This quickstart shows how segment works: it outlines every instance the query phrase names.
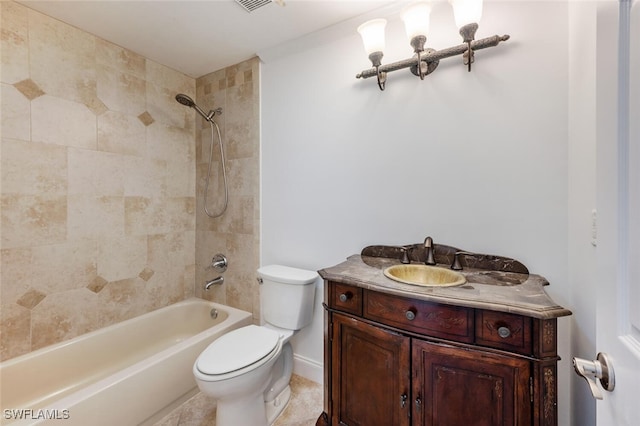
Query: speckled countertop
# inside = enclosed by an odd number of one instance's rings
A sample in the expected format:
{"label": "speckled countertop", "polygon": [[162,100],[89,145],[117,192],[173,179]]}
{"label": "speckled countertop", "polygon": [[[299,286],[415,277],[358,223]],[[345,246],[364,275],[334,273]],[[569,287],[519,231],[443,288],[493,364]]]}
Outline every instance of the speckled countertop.
{"label": "speckled countertop", "polygon": [[[397,259],[359,255],[352,255],[344,262],[332,267],[325,268],[319,271],[323,279],[390,294],[439,303],[513,313],[543,319],[555,318],[570,315],[572,312],[555,303],[546,293],[543,287],[549,283],[540,275],[468,268],[461,271],[468,283],[455,287],[424,287],[397,282],[386,277],[383,272],[386,267],[401,263]],[[436,265],[442,267],[448,267],[448,265]]]}

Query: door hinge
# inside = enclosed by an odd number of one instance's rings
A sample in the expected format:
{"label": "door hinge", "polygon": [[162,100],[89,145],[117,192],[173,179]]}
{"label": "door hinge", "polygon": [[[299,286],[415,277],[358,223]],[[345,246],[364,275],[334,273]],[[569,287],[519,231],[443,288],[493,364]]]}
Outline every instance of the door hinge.
{"label": "door hinge", "polygon": [[333,340],[333,322],[330,322],[329,325],[329,341],[332,342]]}
{"label": "door hinge", "polygon": [[530,398],[530,402],[533,403],[534,401],[534,394],[533,381],[533,377],[530,377],[529,380],[529,386]]}

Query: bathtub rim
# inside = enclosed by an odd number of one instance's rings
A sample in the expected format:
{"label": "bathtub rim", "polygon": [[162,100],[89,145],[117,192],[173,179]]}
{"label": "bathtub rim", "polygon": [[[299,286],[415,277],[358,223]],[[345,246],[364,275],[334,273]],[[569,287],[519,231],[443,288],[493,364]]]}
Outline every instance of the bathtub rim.
{"label": "bathtub rim", "polygon": [[[251,313],[219,303],[196,297],[191,297],[169,305],[163,306],[138,316],[80,335],[68,340],[56,343],[2,362],[0,366],[4,368],[9,367],[34,357],[46,357],[48,353],[57,349],[68,346],[79,340],[88,339],[95,335],[105,333],[105,330],[114,329],[130,326],[143,317],[150,317],[158,315],[158,311],[172,307],[179,308],[185,305],[205,305],[209,308],[226,312],[227,316],[224,320],[218,323],[143,359],[121,369],[81,388],[71,393],[49,402],[39,407],[23,407],[38,410],[62,410],[70,408],[86,399],[94,397],[106,388],[113,387],[146,368],[152,367],[177,354],[186,348],[223,331],[223,334],[237,328],[252,324],[253,320]],[[40,421],[24,423],[18,420],[7,423],[12,425],[33,424],[40,424]],[[4,407],[0,400],[1,409],[11,409],[20,407]]]}
{"label": "bathtub rim", "polygon": [[196,297],[190,297],[174,303],[159,307],[151,311],[96,329],[79,335],[69,339],[54,343],[0,362],[0,367],[6,367],[18,363],[23,360],[28,358],[37,356],[55,350],[56,348],[69,346],[80,340],[86,339],[104,332],[105,329],[114,328],[121,328],[135,321],[142,317],[151,316],[161,310],[176,306],[186,305],[196,303],[204,303],[209,304],[214,308],[221,308],[228,311],[230,318],[232,312],[241,317],[245,314],[252,316],[250,312],[219,303]]}

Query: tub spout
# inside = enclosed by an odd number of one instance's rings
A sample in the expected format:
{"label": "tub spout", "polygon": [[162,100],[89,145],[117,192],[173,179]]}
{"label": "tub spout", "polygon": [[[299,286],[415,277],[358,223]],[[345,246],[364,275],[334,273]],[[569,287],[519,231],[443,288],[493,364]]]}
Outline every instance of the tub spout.
{"label": "tub spout", "polygon": [[222,285],[224,281],[224,277],[220,276],[218,277],[206,282],[205,285],[205,290],[209,290],[211,286],[216,285]]}

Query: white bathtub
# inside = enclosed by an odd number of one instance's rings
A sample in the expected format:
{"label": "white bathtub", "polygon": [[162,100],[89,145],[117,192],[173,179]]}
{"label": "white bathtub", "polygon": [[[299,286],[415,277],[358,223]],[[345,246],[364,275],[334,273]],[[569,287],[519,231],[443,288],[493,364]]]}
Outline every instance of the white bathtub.
{"label": "white bathtub", "polygon": [[[192,373],[192,367],[197,357],[213,340],[231,330],[250,324],[252,320],[250,313],[200,299],[192,298],[140,316],[0,363],[0,424],[20,425],[43,425],[47,424],[92,426],[152,424],[198,391]],[[209,314],[215,308],[218,313],[216,320]]]}

